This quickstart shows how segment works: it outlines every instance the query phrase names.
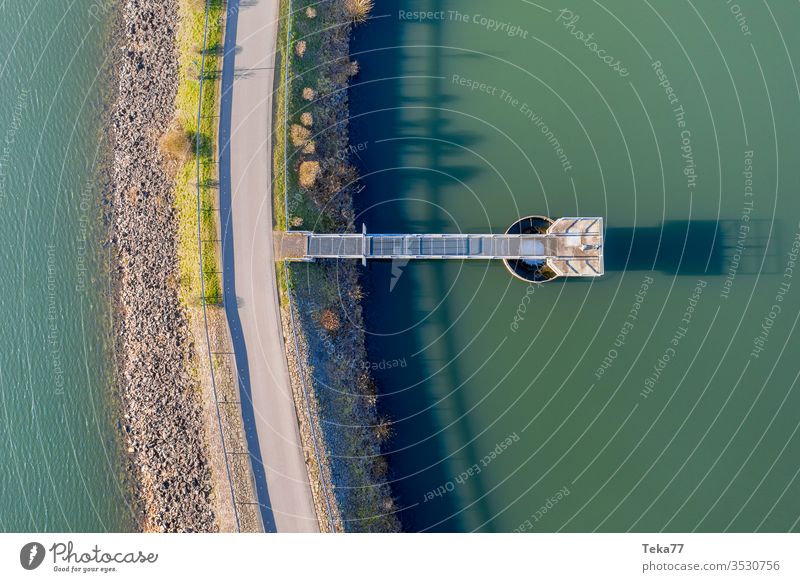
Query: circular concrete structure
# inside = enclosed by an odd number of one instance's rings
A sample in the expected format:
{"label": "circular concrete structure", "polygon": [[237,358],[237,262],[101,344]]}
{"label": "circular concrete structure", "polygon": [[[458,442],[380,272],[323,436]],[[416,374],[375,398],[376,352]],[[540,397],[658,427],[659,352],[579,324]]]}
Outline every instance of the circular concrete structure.
{"label": "circular concrete structure", "polygon": [[[526,282],[543,283],[555,279],[558,275],[550,269],[545,260],[505,259],[504,264],[513,276]],[[544,216],[533,215],[520,219],[509,227],[505,234],[545,234],[549,227],[553,224],[553,220]]]}

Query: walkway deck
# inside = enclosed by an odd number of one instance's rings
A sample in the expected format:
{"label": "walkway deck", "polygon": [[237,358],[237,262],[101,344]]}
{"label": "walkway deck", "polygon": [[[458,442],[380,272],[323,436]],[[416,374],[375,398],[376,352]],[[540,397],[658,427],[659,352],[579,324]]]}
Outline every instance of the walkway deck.
{"label": "walkway deck", "polygon": [[379,259],[473,259],[544,260],[559,276],[598,276],[603,274],[603,218],[563,218],[554,222],[545,234],[367,234],[366,230],[361,234],[319,234],[308,232],[276,233],[276,253],[284,259],[306,261],[317,259],[359,259],[363,261]]}

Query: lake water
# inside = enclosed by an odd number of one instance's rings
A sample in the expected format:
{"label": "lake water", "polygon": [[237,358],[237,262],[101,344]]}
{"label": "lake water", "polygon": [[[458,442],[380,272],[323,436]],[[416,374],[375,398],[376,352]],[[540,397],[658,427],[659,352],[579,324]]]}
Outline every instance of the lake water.
{"label": "lake water", "polygon": [[800,91],[795,66],[800,64],[800,4],[783,2],[580,1],[564,4],[549,1],[389,0],[377,3],[374,20],[358,29],[352,48],[362,68],[351,94],[351,136],[366,188],[358,195],[359,217],[374,232],[502,232],[521,215],[602,216],[606,222],[606,275],[598,280],[558,281],[534,288],[510,277],[501,263],[477,262],[374,263],[365,272],[368,349],[381,390],[380,409],[395,421],[388,449],[393,482],[405,528],[417,531],[783,531],[800,529],[799,357],[800,271],[796,270],[800,228]]}
{"label": "lake water", "polygon": [[3,57],[0,66],[0,232],[3,275],[0,279],[0,432],[3,441],[0,450],[0,531],[126,531],[132,526],[124,492],[121,458],[115,440],[115,416],[110,392],[112,337],[106,270],[107,250],[97,242],[103,239],[100,202],[103,189],[95,179],[101,164],[102,113],[108,98],[109,33],[112,2],[0,2],[0,33],[3,39]]}

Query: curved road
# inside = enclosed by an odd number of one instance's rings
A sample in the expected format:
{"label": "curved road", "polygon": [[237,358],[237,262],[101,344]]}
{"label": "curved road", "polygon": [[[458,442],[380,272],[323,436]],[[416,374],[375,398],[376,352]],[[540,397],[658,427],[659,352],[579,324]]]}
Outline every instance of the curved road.
{"label": "curved road", "polygon": [[319,531],[304,459],[290,383],[280,319],[272,238],[272,113],[279,0],[229,0],[225,38],[219,137],[220,206],[225,307],[233,341],[244,420],[265,531],[294,532],[314,532]]}

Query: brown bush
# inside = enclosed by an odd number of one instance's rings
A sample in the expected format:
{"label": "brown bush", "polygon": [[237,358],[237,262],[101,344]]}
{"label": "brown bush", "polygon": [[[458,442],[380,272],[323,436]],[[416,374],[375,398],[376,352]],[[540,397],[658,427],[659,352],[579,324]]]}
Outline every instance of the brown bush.
{"label": "brown bush", "polygon": [[313,101],[316,97],[316,93],[313,88],[307,87],[305,88],[304,88],[302,93],[303,99],[307,100],[308,101]]}
{"label": "brown bush", "polygon": [[365,372],[359,375],[356,381],[357,392],[363,396],[365,402],[368,407],[374,407],[377,403],[377,386],[369,373]]}
{"label": "brown bush", "polygon": [[[387,516],[396,513],[397,509],[394,499],[390,497],[387,497],[382,500],[383,511]],[[396,531],[393,529],[394,525],[390,521],[387,525],[388,531]]]}
{"label": "brown bush", "polygon": [[183,128],[175,124],[159,139],[159,147],[162,154],[166,157],[176,161],[182,162],[187,160],[192,153],[192,145],[190,137]]}
{"label": "brown bush", "polygon": [[312,19],[316,17],[317,16],[317,12],[315,8],[313,7],[308,7],[305,12],[307,18]]}
{"label": "brown bush", "polygon": [[352,287],[350,293],[350,297],[355,301],[360,301],[365,298],[365,293],[361,285],[356,285]]}
{"label": "brown bush", "polygon": [[301,115],[300,120],[303,125],[307,127],[311,127],[313,124],[313,115],[309,112],[305,112]]}
{"label": "brown bush", "polygon": [[302,150],[304,154],[312,154],[316,153],[316,144],[313,140],[309,140],[305,145]]}
{"label": "brown bush", "polygon": [[344,7],[349,17],[356,23],[361,23],[367,20],[374,6],[373,0],[344,0]]}
{"label": "brown bush", "polygon": [[310,137],[310,131],[306,128],[298,124],[293,124],[290,129],[290,137],[293,145],[297,147],[305,145],[308,141]]}
{"label": "brown bush", "polygon": [[299,171],[299,182],[302,187],[306,188],[310,188],[314,186],[321,171],[320,163],[317,161],[305,161],[300,164]]}
{"label": "brown bush", "polygon": [[368,372],[364,371],[365,372],[360,373],[356,381],[358,390],[361,394],[366,395],[370,395],[377,396],[377,387],[372,377]]}
{"label": "brown bush", "polygon": [[387,441],[393,434],[393,430],[390,421],[384,417],[378,418],[378,423],[374,427],[375,435],[379,442],[383,442]]}
{"label": "brown bush", "polygon": [[341,327],[341,322],[338,314],[328,307],[319,313],[318,320],[323,329],[329,332],[337,332]]}
{"label": "brown bush", "polygon": [[303,57],[305,53],[307,48],[307,44],[306,41],[302,40],[298,42],[297,42],[295,46],[295,50],[296,54],[300,57]]}

